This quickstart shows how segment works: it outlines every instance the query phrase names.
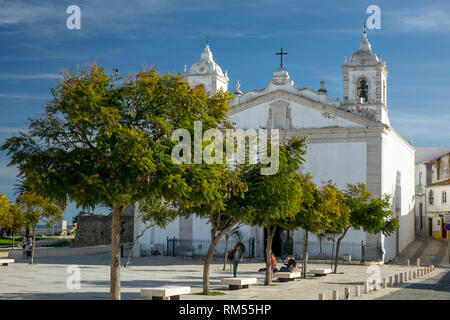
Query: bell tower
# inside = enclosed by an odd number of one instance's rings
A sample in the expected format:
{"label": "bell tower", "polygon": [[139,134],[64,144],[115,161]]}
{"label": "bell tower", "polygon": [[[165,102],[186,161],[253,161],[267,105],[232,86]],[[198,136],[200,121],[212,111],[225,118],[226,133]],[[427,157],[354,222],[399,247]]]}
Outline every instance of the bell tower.
{"label": "bell tower", "polygon": [[224,91],[228,90],[229,79],[226,70],[225,75],[219,65],[215,63],[213,59],[213,55],[209,47],[208,40],[205,48],[201,55],[201,59],[190,67],[188,71],[184,73],[188,82],[191,86],[204,85],[206,92],[213,93],[221,89]]}
{"label": "bell tower", "polygon": [[382,61],[381,56],[377,56],[371,49],[371,45],[367,38],[367,33],[364,26],[363,38],[357,51],[353,54],[349,60],[345,59],[343,67],[343,104],[348,110],[389,125],[387,102],[387,85],[388,71],[386,67],[386,62]]}

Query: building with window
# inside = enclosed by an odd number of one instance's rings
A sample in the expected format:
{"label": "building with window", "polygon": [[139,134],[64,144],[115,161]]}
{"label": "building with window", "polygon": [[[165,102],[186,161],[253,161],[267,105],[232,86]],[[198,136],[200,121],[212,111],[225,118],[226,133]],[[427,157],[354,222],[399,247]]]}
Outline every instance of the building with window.
{"label": "building with window", "polygon": [[447,198],[450,188],[450,148],[417,148],[416,153],[416,192],[415,196],[416,200],[416,218],[415,229],[417,234],[437,238],[450,238],[450,233],[445,230],[444,225],[445,216],[450,214],[450,204]]}

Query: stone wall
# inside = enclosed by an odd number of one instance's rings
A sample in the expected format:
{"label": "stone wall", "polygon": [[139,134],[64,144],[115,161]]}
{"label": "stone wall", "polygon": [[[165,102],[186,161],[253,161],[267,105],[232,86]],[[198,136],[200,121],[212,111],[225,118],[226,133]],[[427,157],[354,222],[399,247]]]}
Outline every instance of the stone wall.
{"label": "stone wall", "polygon": [[[111,243],[111,216],[91,214],[80,214],[77,218],[77,229],[74,243],[74,247],[94,246],[101,245],[106,245]],[[129,242],[133,242],[134,214],[134,208],[130,205],[123,214],[121,218],[121,243]]]}

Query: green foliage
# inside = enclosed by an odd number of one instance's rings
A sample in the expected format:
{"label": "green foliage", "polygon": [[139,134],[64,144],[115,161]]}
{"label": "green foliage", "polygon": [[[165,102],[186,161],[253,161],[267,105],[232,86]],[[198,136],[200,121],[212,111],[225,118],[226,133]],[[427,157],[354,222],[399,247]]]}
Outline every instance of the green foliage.
{"label": "green foliage", "polygon": [[22,229],[28,222],[26,214],[22,207],[16,204],[14,204],[8,201],[5,195],[0,195],[0,228],[4,229],[9,230],[13,233],[16,233]]}
{"label": "green foliage", "polygon": [[24,222],[34,227],[40,222],[38,221],[43,221],[50,227],[54,225],[63,221],[63,217],[62,214],[65,208],[59,207],[56,203],[37,194],[30,192],[25,192],[20,195],[17,200],[17,212],[23,212],[24,218]]}
{"label": "green foliage", "polygon": [[322,193],[324,201],[321,205],[321,211],[325,219],[326,229],[335,233],[341,233],[345,228],[348,224],[350,220],[350,208],[346,204],[344,200],[344,196],[342,192],[333,185],[330,181],[327,185],[323,186]]}
{"label": "green foliage", "polygon": [[363,229],[365,231],[373,234],[382,233],[387,236],[391,234],[397,230],[399,225],[398,218],[394,217],[391,208],[390,196],[386,195],[381,199],[377,198],[373,198],[371,193],[366,188],[365,184],[360,183],[356,185],[348,184],[347,188],[344,193],[345,202],[350,209],[350,219],[347,228],[351,227],[357,230]]}
{"label": "green foliage", "polygon": [[84,208],[93,208],[98,204],[110,204],[115,203],[124,207],[148,197],[159,196],[169,200],[186,196],[190,189],[183,177],[185,167],[171,163],[170,152],[172,147],[171,134],[175,129],[184,128],[192,130],[194,121],[201,120],[205,128],[216,127],[225,118],[229,96],[222,91],[211,97],[200,87],[192,89],[179,75],[160,75],[154,70],[144,70],[123,80],[116,70],[107,75],[104,69],[94,64],[81,70],[65,71],[59,85],[51,90],[53,97],[44,107],[44,113],[37,119],[30,119],[30,131],[8,139],[1,149],[6,150],[11,158],[10,165],[18,165],[20,176],[32,186],[35,192],[48,198],[63,201],[72,200]]}
{"label": "green foliage", "polygon": [[164,228],[171,222],[175,220],[178,214],[176,209],[174,208],[168,203],[161,199],[155,198],[150,198],[142,200],[139,204],[139,217],[141,221],[145,224],[149,226],[158,226]]}
{"label": "green foliage", "polygon": [[297,172],[300,166],[304,162],[303,156],[306,152],[305,138],[300,139],[294,138],[285,146],[280,145],[279,150],[279,169],[277,173],[273,175],[260,175],[260,169],[262,164],[243,166],[244,177],[248,187],[248,191],[245,195],[245,200],[253,209],[248,221],[251,224],[265,227],[285,225],[295,219],[299,207],[303,197],[302,186],[302,178]]}
{"label": "green foliage", "polygon": [[8,200],[5,194],[0,194],[0,228],[3,229],[10,229],[13,222],[13,218],[10,209],[11,204]]}

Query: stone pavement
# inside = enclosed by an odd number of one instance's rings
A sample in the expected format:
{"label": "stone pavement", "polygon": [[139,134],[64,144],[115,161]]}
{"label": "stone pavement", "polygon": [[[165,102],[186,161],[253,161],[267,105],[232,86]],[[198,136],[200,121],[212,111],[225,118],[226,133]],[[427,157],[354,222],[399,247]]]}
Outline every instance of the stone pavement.
{"label": "stone pavement", "polygon": [[388,300],[450,300],[450,270],[447,269],[437,274],[433,274],[428,278],[420,282],[409,285],[405,288],[377,298],[379,299]]}
{"label": "stone pavement", "polygon": [[418,236],[416,234],[416,240],[414,241],[394,259],[394,262],[400,264],[406,264],[407,260],[410,259],[411,263],[415,262],[419,256],[423,265],[448,266],[449,264],[449,241],[442,239],[436,239],[428,237]]}
{"label": "stone pavement", "polygon": [[[25,260],[18,259],[16,263],[0,269],[0,299],[109,299],[109,272],[110,254],[101,254],[89,256],[59,257],[37,259],[34,265],[27,264]],[[327,276],[313,279],[303,279],[285,283],[274,281],[274,286],[267,287],[260,285],[251,286],[249,290],[229,291],[227,286],[219,284],[222,278],[231,276],[230,271],[222,271],[223,262],[218,261],[211,266],[211,290],[223,292],[227,295],[217,296],[185,295],[181,299],[237,299],[241,300],[264,299],[284,299],[318,300],[318,293],[324,293],[326,299],[330,299],[332,290],[338,290],[341,298],[345,287],[350,287],[353,296],[353,286],[358,285],[362,286],[369,276],[368,266],[354,265],[341,265],[338,271],[344,274],[331,274]],[[122,299],[140,299],[140,289],[155,286],[172,285],[191,286],[193,292],[202,292],[202,260],[185,260],[180,258],[159,256],[160,257],[147,257],[133,258],[132,263],[127,269],[121,268]],[[241,263],[238,268],[238,276],[258,278],[258,283],[263,284],[265,274],[256,272],[265,265],[261,262]],[[66,283],[69,275],[66,268],[71,265],[79,265],[81,273],[81,289],[68,289]],[[413,269],[403,265],[385,265],[380,267],[381,277],[387,276]],[[384,289],[376,294],[368,294],[362,299],[371,299],[400,290],[399,288]],[[307,268],[312,269],[329,267],[329,265],[312,263]],[[433,273],[424,278],[428,278],[436,275],[445,269],[438,269]],[[420,283],[425,280],[421,279],[416,282]]]}

